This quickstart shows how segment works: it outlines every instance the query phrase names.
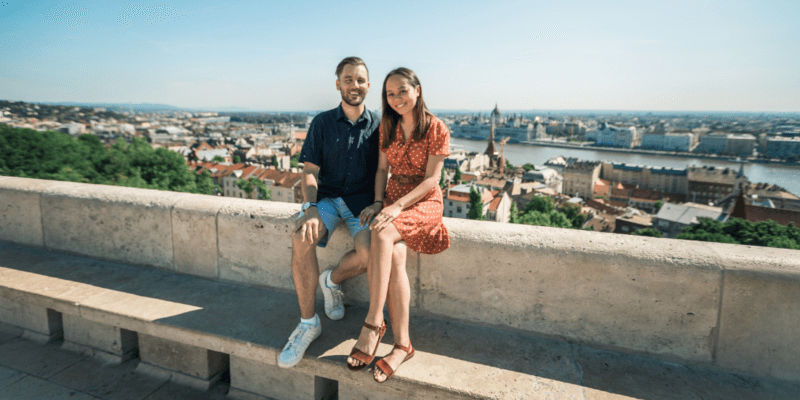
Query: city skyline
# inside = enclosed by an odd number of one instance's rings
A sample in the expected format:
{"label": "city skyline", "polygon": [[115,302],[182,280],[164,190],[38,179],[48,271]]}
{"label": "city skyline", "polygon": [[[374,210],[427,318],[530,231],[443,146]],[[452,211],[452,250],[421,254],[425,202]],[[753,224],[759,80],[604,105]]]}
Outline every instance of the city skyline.
{"label": "city skyline", "polygon": [[6,1],[0,10],[0,98],[30,102],[157,103],[186,108],[273,110],[319,110],[332,108],[339,100],[333,70],[340,59],[353,54],[364,58],[370,70],[372,86],[365,105],[371,109],[380,109],[380,88],[387,71],[405,65],[419,73],[428,106],[433,109],[483,111],[498,103],[502,110],[571,110],[787,112],[800,112],[800,29],[792,16],[800,15],[800,3],[787,1],[730,5],[723,1],[651,3],[619,1],[598,6],[587,1],[553,4],[516,2],[493,5],[477,2],[414,3],[401,6],[363,3],[312,4],[308,3],[188,2],[131,4],[39,0],[34,2]]}

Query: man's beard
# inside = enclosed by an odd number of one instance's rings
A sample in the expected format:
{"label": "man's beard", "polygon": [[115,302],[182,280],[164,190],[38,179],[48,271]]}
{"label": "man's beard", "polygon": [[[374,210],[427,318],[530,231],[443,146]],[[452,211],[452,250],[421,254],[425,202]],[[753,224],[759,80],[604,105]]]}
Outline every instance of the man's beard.
{"label": "man's beard", "polygon": [[350,95],[343,91],[339,91],[341,92],[342,101],[343,101],[349,105],[355,107],[360,106],[363,102],[365,98],[363,92],[360,92],[359,98],[356,100],[352,101],[349,99]]}

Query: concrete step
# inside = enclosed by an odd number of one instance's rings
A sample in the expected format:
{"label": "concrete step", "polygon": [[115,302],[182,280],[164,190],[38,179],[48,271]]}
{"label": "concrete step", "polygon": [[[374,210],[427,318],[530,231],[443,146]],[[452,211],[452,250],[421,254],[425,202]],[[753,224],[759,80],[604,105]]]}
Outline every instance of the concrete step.
{"label": "concrete step", "polygon": [[[410,334],[418,355],[403,365],[392,380],[378,386],[368,372],[352,373],[345,368],[345,359],[356,340],[367,310],[349,305],[344,321],[330,321],[322,315],[323,335],[312,344],[300,364],[290,370],[276,367],[276,357],[298,321],[299,312],[294,294],[203,279],[2,243],[0,247],[0,322],[24,328],[23,336],[45,342],[63,339],[79,351],[115,363],[139,357],[138,372],[201,388],[213,386],[219,376],[229,371],[231,384],[229,398],[317,399],[322,397],[343,399],[470,398],[495,399],[615,399],[632,398],[655,399],[800,399],[800,386],[729,374],[557,341],[418,315],[412,317]],[[391,328],[377,354],[388,354],[392,341]]]}

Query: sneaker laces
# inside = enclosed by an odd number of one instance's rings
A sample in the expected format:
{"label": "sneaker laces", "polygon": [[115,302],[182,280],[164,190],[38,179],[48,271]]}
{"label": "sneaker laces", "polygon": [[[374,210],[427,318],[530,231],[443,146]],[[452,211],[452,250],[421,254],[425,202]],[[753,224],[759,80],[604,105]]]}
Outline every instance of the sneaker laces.
{"label": "sneaker laces", "polygon": [[333,306],[335,307],[342,303],[344,295],[340,285],[338,285],[334,287],[330,287],[333,302]]}
{"label": "sneaker laces", "polygon": [[312,325],[301,322],[298,326],[293,332],[290,336],[286,345],[284,348],[284,351],[291,348],[293,350],[299,345],[303,338],[305,333]]}

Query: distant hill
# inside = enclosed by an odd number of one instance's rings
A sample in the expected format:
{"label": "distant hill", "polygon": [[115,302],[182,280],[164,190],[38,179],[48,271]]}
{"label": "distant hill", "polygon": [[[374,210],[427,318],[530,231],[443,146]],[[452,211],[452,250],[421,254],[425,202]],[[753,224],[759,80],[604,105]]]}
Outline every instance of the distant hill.
{"label": "distant hill", "polygon": [[171,111],[179,111],[183,109],[171,105],[151,103],[136,103],[132,104],[128,103],[93,103],[71,102],[57,102],[55,103],[34,103],[37,104],[45,104],[61,106],[72,106],[92,108],[102,108],[119,112],[128,111],[132,108],[136,112],[148,112]]}

